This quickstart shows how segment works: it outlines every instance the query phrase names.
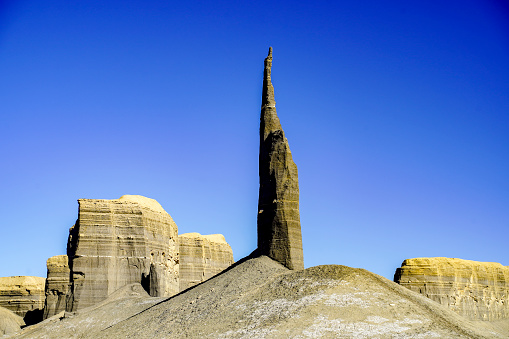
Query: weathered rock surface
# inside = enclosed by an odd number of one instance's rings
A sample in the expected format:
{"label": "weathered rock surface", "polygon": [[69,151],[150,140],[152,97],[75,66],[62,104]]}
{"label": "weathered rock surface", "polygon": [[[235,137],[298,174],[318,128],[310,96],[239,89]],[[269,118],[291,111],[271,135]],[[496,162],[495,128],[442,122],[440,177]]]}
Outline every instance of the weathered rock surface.
{"label": "weathered rock surface", "polygon": [[69,265],[71,270],[70,281],[70,289],[67,296],[66,311],[73,311],[96,304],[105,299],[113,292],[126,285],[134,283],[141,283],[151,296],[170,296],[179,292],[179,279],[177,225],[157,201],[141,196],[126,195],[117,200],[79,199],[79,213],[77,223],[70,230],[68,246]]}
{"label": "weathered rock surface", "polygon": [[194,285],[206,280],[227,268],[233,264],[233,255],[231,247],[226,241],[223,235],[219,234],[207,235],[201,235],[198,233],[186,233],[178,236],[179,242],[179,251],[180,263],[179,267],[180,279],[180,290],[182,291]]}
{"label": "weathered rock surface", "polygon": [[4,335],[17,333],[21,330],[21,326],[25,325],[23,318],[11,311],[3,307],[0,307],[0,336]]}
{"label": "weathered rock surface", "polygon": [[44,307],[43,319],[45,319],[61,312],[65,310],[66,302],[66,295],[68,291],[70,269],[69,268],[67,255],[59,255],[51,257],[47,261],[47,276],[45,288],[45,293],[46,297]]}
{"label": "weathered rock surface", "polygon": [[123,299],[100,305],[85,314],[80,311],[76,316],[39,324],[23,330],[18,338],[224,338],[458,338],[504,338],[508,336],[489,322],[473,322],[430,300],[399,285],[365,270],[336,265],[319,266],[297,271],[292,271],[265,256],[243,259],[221,273],[193,288],[165,300],[151,298]]}
{"label": "weathered rock surface", "polygon": [[411,290],[419,293],[445,306],[459,314],[471,320],[493,320],[509,318],[509,268],[498,263],[480,262],[458,259],[438,257],[434,258],[418,258],[405,260],[395,274],[394,281]]}
{"label": "weathered rock surface", "polygon": [[45,295],[44,291],[46,279],[41,277],[25,276],[15,276],[11,277],[0,277],[0,307],[3,307],[13,312],[24,319],[27,324],[31,324],[41,320],[44,305]]}
{"label": "weathered rock surface", "polygon": [[272,48],[270,48],[265,62],[260,127],[259,175],[260,179],[257,226],[258,230],[258,249],[262,255],[266,255],[290,269],[303,269],[304,265],[299,208],[299,198],[298,175],[297,167],[293,161],[289,146],[276,111],[273,86],[271,82]]}

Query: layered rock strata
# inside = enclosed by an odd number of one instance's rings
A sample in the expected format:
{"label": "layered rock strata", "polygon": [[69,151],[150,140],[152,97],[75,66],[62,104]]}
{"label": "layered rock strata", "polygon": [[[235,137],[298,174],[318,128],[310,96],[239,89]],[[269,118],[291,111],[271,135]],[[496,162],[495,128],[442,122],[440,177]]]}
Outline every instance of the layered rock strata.
{"label": "layered rock strata", "polygon": [[44,305],[45,295],[44,291],[46,278],[29,276],[14,276],[12,277],[4,277],[0,278],[0,307],[3,307],[13,312],[20,317],[25,318],[25,323],[30,324],[39,321],[42,316],[42,312]]}
{"label": "layered rock strata", "polygon": [[257,226],[258,236],[258,249],[260,254],[268,256],[290,269],[303,269],[304,267],[299,207],[299,192],[297,167],[293,161],[288,142],[285,136],[276,111],[273,86],[271,82],[272,47],[265,61],[260,127],[259,175],[260,179]]}
{"label": "layered rock strata", "polygon": [[451,258],[435,257],[437,258],[418,258],[405,260],[395,273],[394,281],[411,290],[420,293],[433,300],[449,308],[459,314],[471,320],[496,320],[509,318],[509,267],[498,263],[480,262]]}
{"label": "layered rock strata", "polygon": [[126,195],[117,200],[79,199],[79,211],[77,223],[70,229],[68,245],[69,266],[71,271],[70,278],[70,289],[67,295],[66,311],[73,311],[96,304],[105,299],[113,292],[126,285],[134,283],[141,283],[151,296],[166,297],[179,292],[179,268],[177,226],[169,214],[155,200],[140,196]]}
{"label": "layered rock strata", "polygon": [[47,261],[47,276],[45,288],[45,299],[43,319],[48,318],[65,310],[66,302],[66,295],[68,291],[69,279],[70,272],[67,255],[60,255],[51,257]]}
{"label": "layered rock strata", "polygon": [[192,286],[210,278],[233,264],[233,255],[231,247],[226,241],[223,235],[219,234],[207,235],[201,235],[198,233],[186,233],[178,236],[179,242],[179,251],[180,263],[179,268],[180,272],[180,292]]}

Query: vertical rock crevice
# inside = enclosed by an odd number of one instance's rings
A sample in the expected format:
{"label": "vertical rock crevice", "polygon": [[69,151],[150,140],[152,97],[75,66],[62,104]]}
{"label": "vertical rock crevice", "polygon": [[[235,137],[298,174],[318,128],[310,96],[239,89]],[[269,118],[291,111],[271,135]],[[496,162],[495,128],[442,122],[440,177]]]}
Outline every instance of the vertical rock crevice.
{"label": "vertical rock crevice", "polygon": [[304,269],[302,242],[299,208],[299,198],[298,175],[297,167],[293,160],[289,146],[276,111],[276,105],[273,86],[271,80],[272,54],[272,48],[269,48],[269,53],[265,60],[260,126],[259,176],[260,180],[257,227],[258,231],[258,250],[260,254],[268,256],[290,269]]}

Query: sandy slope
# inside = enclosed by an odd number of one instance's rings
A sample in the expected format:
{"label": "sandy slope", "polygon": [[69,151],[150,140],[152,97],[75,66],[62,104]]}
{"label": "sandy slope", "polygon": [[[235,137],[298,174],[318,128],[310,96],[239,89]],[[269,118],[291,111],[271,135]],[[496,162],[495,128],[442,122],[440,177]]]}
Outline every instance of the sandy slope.
{"label": "sandy slope", "polygon": [[243,260],[222,273],[199,285],[168,299],[158,299],[138,296],[110,300],[69,318],[57,319],[24,331],[22,338],[58,338],[64,337],[87,338],[350,338],[508,338],[505,334],[507,322],[496,324],[468,321],[436,303],[366,270],[337,265],[316,266],[302,271],[290,271],[275,261],[263,256]]}
{"label": "sandy slope", "polygon": [[16,333],[20,330],[20,326],[24,326],[25,324],[23,318],[17,315],[13,312],[3,307],[0,307],[0,335]]}

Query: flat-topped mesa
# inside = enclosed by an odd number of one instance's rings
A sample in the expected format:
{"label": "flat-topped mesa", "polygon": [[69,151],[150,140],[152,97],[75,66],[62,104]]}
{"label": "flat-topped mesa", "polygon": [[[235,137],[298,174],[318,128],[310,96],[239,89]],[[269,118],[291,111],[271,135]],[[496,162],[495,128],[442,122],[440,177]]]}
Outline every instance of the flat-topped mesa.
{"label": "flat-topped mesa", "polygon": [[151,296],[162,297],[170,296],[179,292],[178,268],[179,264],[178,251],[177,226],[169,214],[154,199],[133,195],[126,195],[116,200],[92,199],[79,199],[79,211],[77,223],[70,230],[67,253],[69,257],[70,285],[66,298],[66,311],[72,312],[98,303],[123,286],[135,283],[141,283]]}
{"label": "flat-topped mesa", "polygon": [[411,290],[421,294],[445,306],[459,314],[471,320],[497,320],[509,318],[509,268],[498,263],[482,262],[452,258],[436,257],[434,258],[417,258],[404,260],[401,267],[396,270],[394,281]]}
{"label": "flat-topped mesa", "polygon": [[297,167],[293,161],[289,146],[276,112],[273,86],[271,82],[272,48],[269,48],[269,52],[265,62],[260,127],[259,175],[260,179],[257,226],[258,236],[258,248],[259,254],[268,256],[290,269],[304,269],[302,242],[299,208],[299,198],[298,175]]}

